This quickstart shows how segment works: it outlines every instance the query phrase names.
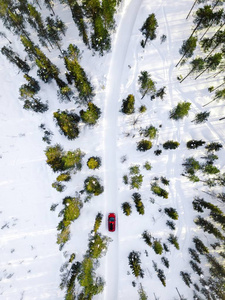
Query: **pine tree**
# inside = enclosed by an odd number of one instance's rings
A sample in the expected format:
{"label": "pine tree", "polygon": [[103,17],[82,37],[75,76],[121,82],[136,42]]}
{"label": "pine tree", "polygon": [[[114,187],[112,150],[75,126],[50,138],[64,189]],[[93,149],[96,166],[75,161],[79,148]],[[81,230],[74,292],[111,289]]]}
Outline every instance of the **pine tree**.
{"label": "pine tree", "polygon": [[177,120],[182,119],[186,116],[188,116],[188,113],[190,109],[191,103],[189,102],[179,102],[176,107],[172,110],[170,112],[170,119],[172,119]]}
{"label": "pine tree", "polygon": [[195,79],[199,78],[205,71],[210,70],[216,70],[216,69],[220,63],[223,57],[222,53],[217,53],[207,58],[206,63],[206,67]]}
{"label": "pine tree", "polygon": [[205,111],[200,113],[199,113],[195,115],[195,119],[190,122],[195,122],[195,124],[198,124],[203,123],[207,121],[210,114],[210,112]]}
{"label": "pine tree", "polygon": [[186,272],[181,271],[180,274],[182,278],[186,285],[190,288],[190,284],[192,284],[192,282],[190,274],[189,274]]}
{"label": "pine tree", "polygon": [[144,277],[144,273],[142,269],[141,270],[141,266],[140,253],[135,251],[131,251],[133,252],[130,252],[128,257],[129,263],[129,265],[131,269],[134,276],[138,278],[140,276],[142,278]]}
{"label": "pine tree", "polygon": [[65,25],[59,17],[57,16],[55,20],[53,18],[47,17],[45,21],[46,23],[46,27],[48,39],[51,43],[56,45],[62,54],[63,54],[60,44],[61,38],[60,34],[66,35],[65,34],[66,30],[66,26]]}
{"label": "pine tree", "polygon": [[155,14],[150,14],[147,18],[143,25],[141,29],[140,29],[145,38],[145,41],[141,42],[144,49],[148,40],[152,41],[153,40],[156,38],[156,30],[158,26],[157,20],[156,19]]}
{"label": "pine tree", "polygon": [[138,78],[138,82],[140,86],[140,92],[142,96],[141,100],[142,99],[144,98],[146,94],[149,95],[156,92],[155,84],[157,84],[151,79],[151,75],[146,71],[141,71],[141,75]]}
{"label": "pine tree", "polygon": [[9,47],[3,46],[1,49],[1,53],[12,63],[16,65],[22,72],[27,73],[30,71],[30,67],[25,61],[20,58],[19,54],[15,53],[12,49],[13,48]]}
{"label": "pine tree", "polygon": [[86,111],[82,110],[80,111],[80,115],[83,122],[91,126],[95,125],[96,124],[98,119],[100,118],[101,112],[100,108],[99,108],[94,104],[92,102],[88,102],[88,109]]}
{"label": "pine tree", "polygon": [[197,72],[202,71],[205,66],[205,62],[204,59],[200,58],[197,58],[193,60],[190,63],[190,64],[192,67],[188,74],[180,81],[180,83],[184,81],[192,72]]}
{"label": "pine tree", "polygon": [[185,58],[190,58],[193,54],[194,50],[196,49],[197,43],[197,38],[195,37],[190,37],[188,40],[184,41],[182,46],[180,50],[179,51],[179,52],[182,56],[178,63],[177,62],[176,67],[178,66],[185,56]]}

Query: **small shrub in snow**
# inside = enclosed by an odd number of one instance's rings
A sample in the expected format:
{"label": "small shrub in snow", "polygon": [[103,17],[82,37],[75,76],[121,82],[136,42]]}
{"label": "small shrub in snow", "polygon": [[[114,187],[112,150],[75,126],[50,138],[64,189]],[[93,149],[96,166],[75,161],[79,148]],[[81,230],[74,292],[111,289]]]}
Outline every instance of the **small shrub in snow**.
{"label": "small shrub in snow", "polygon": [[196,149],[201,146],[205,144],[205,142],[201,140],[191,140],[189,141],[188,141],[186,145],[188,149]]}
{"label": "small shrub in snow", "polygon": [[179,245],[177,239],[177,237],[175,235],[171,234],[170,233],[168,240],[173,246],[174,244],[174,246],[178,251],[179,249]]}
{"label": "small shrub in snow", "polygon": [[171,111],[170,112],[170,118],[176,120],[182,119],[186,116],[187,116],[190,109],[191,103],[187,102],[179,102],[175,108]]}
{"label": "small shrub in snow", "polygon": [[89,178],[88,176],[84,182],[84,188],[87,193],[90,194],[97,196],[101,194],[104,190],[103,186],[101,186],[100,182],[99,184],[99,180],[98,177],[94,176],[89,176]]}
{"label": "small shrub in snow", "polygon": [[58,234],[57,235],[57,244],[61,245],[60,246],[60,249],[62,249],[65,244],[70,238],[70,230],[69,226],[67,227],[66,227]]}
{"label": "small shrub in snow", "polygon": [[90,157],[87,162],[87,165],[89,169],[98,169],[101,165],[101,158],[99,157]]}
{"label": "small shrub in snow", "polygon": [[147,300],[148,298],[148,297],[143,288],[142,284],[140,284],[139,287],[138,292],[139,296],[139,300]]}
{"label": "small shrub in snow", "polygon": [[168,248],[167,244],[163,243],[163,247],[165,252],[169,252],[169,248]]}
{"label": "small shrub in snow", "polygon": [[127,98],[123,100],[121,110],[124,114],[130,114],[134,113],[135,110],[134,109],[135,98],[131,93]]}
{"label": "small shrub in snow", "polygon": [[153,13],[149,15],[140,29],[145,38],[146,39],[141,42],[142,47],[145,48],[145,46],[148,40],[152,41],[153,40],[156,38],[156,30],[158,26],[157,20],[154,13]]}
{"label": "small shrub in snow", "polygon": [[150,233],[149,234],[146,230],[142,233],[142,237],[147,245],[151,247],[152,247],[152,237]]}
{"label": "small shrub in snow", "polygon": [[195,124],[198,124],[203,123],[207,121],[210,114],[210,112],[205,112],[207,111],[200,113],[199,113],[195,115],[195,119],[191,122],[195,122]]}
{"label": "small shrub in snow", "polygon": [[146,129],[140,129],[140,135],[143,135],[145,138],[154,139],[156,136],[158,129],[151,125],[150,126],[145,128]]}
{"label": "small shrub in snow", "polygon": [[93,228],[94,233],[98,233],[97,232],[102,222],[103,214],[99,212],[96,216],[95,220],[94,229]]}
{"label": "small shrub in snow", "polygon": [[131,214],[132,210],[131,206],[129,202],[126,202],[122,203],[122,205],[123,213],[127,216],[129,216]]}
{"label": "small shrub in snow", "polygon": [[166,257],[162,257],[161,260],[164,266],[166,266],[166,268],[169,268],[169,261]]}
{"label": "small shrub in snow", "polygon": [[164,97],[164,95],[167,93],[165,91],[166,87],[165,86],[156,91],[156,94],[155,95],[157,99],[159,97],[162,101]]}
{"label": "small shrub in snow", "polygon": [[164,210],[167,215],[174,220],[178,220],[178,214],[176,210],[177,209],[175,209],[171,207],[169,208],[165,208]]}
{"label": "small shrub in snow", "polygon": [[160,40],[161,44],[166,41],[167,36],[164,34],[160,37]]}
{"label": "small shrub in snow", "polygon": [[56,181],[56,182],[53,183],[52,186],[54,188],[59,192],[63,192],[65,189],[65,185],[64,185],[61,183]]}
{"label": "small shrub in snow", "polygon": [[94,125],[96,124],[98,119],[100,118],[101,112],[100,108],[99,108],[94,104],[92,102],[88,102],[88,107],[86,111],[82,110],[80,112],[80,116],[83,122],[89,125]]}
{"label": "small shrub in snow", "polygon": [[163,148],[166,149],[174,149],[178,148],[180,144],[176,141],[168,140],[170,141],[168,141],[163,144]]}
{"label": "small shrub in snow", "polygon": [[167,220],[166,224],[171,230],[175,230],[176,228],[175,227],[175,223],[172,221]]}
{"label": "small shrub in snow", "polygon": [[160,186],[157,185],[157,183],[153,183],[152,185],[151,183],[151,190],[152,192],[160,197],[162,197],[166,199],[168,198],[168,192],[160,187]]}
{"label": "small shrub in snow", "polygon": [[159,156],[162,152],[163,151],[158,149],[154,151],[154,154],[157,156]]}
{"label": "small shrub in snow", "polygon": [[191,175],[194,175],[196,170],[197,172],[201,167],[199,162],[192,157],[185,159],[184,163],[181,165],[185,166],[185,172]]}
{"label": "small shrub in snow", "polygon": [[140,276],[142,278],[144,277],[144,273],[142,269],[141,270],[141,266],[140,253],[135,251],[134,251],[130,252],[130,253],[128,257],[128,262],[131,269],[133,275],[138,278]]}
{"label": "small shrub in snow", "polygon": [[147,161],[146,161],[143,167],[147,170],[151,170],[152,168],[151,164]]}
{"label": "small shrub in snow", "polygon": [[141,195],[138,193],[133,193],[132,195],[133,201],[134,199],[135,206],[137,210],[138,213],[143,215],[144,213],[144,206],[141,200]]}
{"label": "small shrub in snow", "polygon": [[123,181],[126,186],[128,183],[128,176],[126,175],[123,176]]}
{"label": "small shrub in snow", "polygon": [[66,182],[70,180],[71,178],[71,176],[69,172],[64,172],[66,173],[62,173],[55,179],[60,182],[62,181],[66,181]]}
{"label": "small shrub in snow", "polygon": [[142,140],[137,143],[137,150],[139,151],[143,151],[143,152],[151,149],[152,147],[152,142],[147,140],[142,139]]}
{"label": "small shrub in snow", "polygon": [[147,109],[145,105],[141,105],[139,109],[140,114],[141,113],[145,113],[143,112],[147,111]]}
{"label": "small shrub in snow", "polygon": [[161,176],[161,178],[160,178],[162,183],[165,185],[169,185],[169,183],[170,181],[166,179],[166,177]]}
{"label": "small shrub in snow", "polygon": [[190,285],[192,282],[190,274],[189,274],[186,272],[181,271],[180,274],[180,275],[187,286],[190,287]]}
{"label": "small shrub in snow", "polygon": [[152,246],[156,254],[157,254],[161,255],[163,251],[163,248],[160,241],[159,240],[155,240],[153,243],[153,246]]}

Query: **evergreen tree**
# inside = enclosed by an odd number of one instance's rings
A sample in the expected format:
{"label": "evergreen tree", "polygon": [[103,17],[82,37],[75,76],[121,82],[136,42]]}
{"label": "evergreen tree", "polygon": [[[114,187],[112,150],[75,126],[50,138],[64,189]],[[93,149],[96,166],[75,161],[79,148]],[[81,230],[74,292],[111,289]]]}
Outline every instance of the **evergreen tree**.
{"label": "evergreen tree", "polygon": [[196,149],[201,146],[205,144],[205,142],[201,140],[191,140],[187,142],[186,145],[188,149]]}
{"label": "evergreen tree", "polygon": [[176,249],[179,250],[180,249],[179,246],[177,239],[177,238],[174,234],[170,234],[168,240],[171,244],[173,244]]}
{"label": "evergreen tree", "polygon": [[200,216],[199,216],[194,220],[196,221],[194,221],[196,225],[200,226],[203,230],[204,231],[210,233],[208,234],[213,234],[216,238],[221,240],[225,240],[225,237],[221,233],[212,223],[205,219]]}
{"label": "evergreen tree", "polygon": [[216,70],[216,69],[220,63],[223,57],[222,53],[217,53],[211,56],[206,59],[206,67],[195,79],[199,78],[205,71],[209,70],[213,71],[211,70]]}
{"label": "evergreen tree", "polygon": [[97,232],[102,222],[103,214],[99,212],[96,216],[95,220],[94,229],[93,228],[94,233],[98,233]]}
{"label": "evergreen tree", "polygon": [[188,116],[188,113],[190,109],[191,103],[187,102],[179,102],[176,107],[172,110],[170,112],[170,119],[172,119],[177,120],[182,119],[186,116]]}
{"label": "evergreen tree", "polygon": [[180,274],[182,278],[186,285],[190,288],[190,284],[192,284],[192,282],[190,274],[189,274],[186,272],[181,271]]}
{"label": "evergreen tree", "polygon": [[143,48],[145,47],[148,40],[152,41],[153,40],[156,38],[156,30],[158,26],[157,20],[156,19],[155,14],[150,14],[147,18],[143,25],[141,29],[142,34],[144,35],[145,39],[142,43]]}
{"label": "evergreen tree", "polygon": [[155,83],[151,78],[151,75],[146,71],[141,71],[141,75],[138,78],[138,82],[140,86],[140,92],[142,96],[141,100],[142,99],[144,98],[146,94],[149,95],[156,92]]}
{"label": "evergreen tree", "polygon": [[176,141],[168,140],[170,141],[168,141],[163,144],[163,148],[167,150],[170,149],[175,149],[179,147],[180,143]]}
{"label": "evergreen tree", "polygon": [[19,54],[18,54],[11,49],[13,48],[4,46],[1,49],[1,53],[12,63],[16,65],[22,72],[27,73],[30,71],[30,66],[24,61],[20,58]]}
{"label": "evergreen tree", "polygon": [[88,109],[86,111],[82,110],[80,111],[80,115],[83,122],[89,125],[94,125],[96,124],[98,119],[100,118],[101,112],[100,108],[99,108],[94,104],[92,102],[88,102]]}
{"label": "evergreen tree", "polygon": [[61,38],[60,34],[66,35],[65,34],[66,30],[66,26],[65,25],[59,17],[57,16],[55,20],[53,18],[47,17],[45,21],[46,22],[46,26],[48,38],[51,42],[51,43],[56,45],[63,55],[60,44]]}
{"label": "evergreen tree", "polygon": [[195,58],[197,59],[192,60],[190,63],[192,67],[188,74],[180,81],[180,83],[184,81],[192,72],[198,72],[203,70],[205,65],[205,63],[204,59],[200,58]]}
{"label": "evergreen tree", "polygon": [[141,268],[140,253],[135,251],[131,251],[133,252],[130,252],[128,257],[129,263],[129,265],[131,269],[134,276],[138,278],[140,276],[142,278],[144,277],[144,273],[142,269]]}
{"label": "evergreen tree", "polygon": [[210,112],[205,111],[200,113],[199,113],[195,115],[195,119],[190,122],[195,122],[195,124],[198,124],[203,123],[207,121],[210,114]]}
{"label": "evergreen tree", "polygon": [[59,111],[59,110],[53,114],[57,122],[57,124],[60,128],[63,134],[68,137],[68,139],[72,140],[78,137],[79,135],[79,128],[78,126],[80,118],[77,114],[68,112],[69,111]]}
{"label": "evergreen tree", "polygon": [[197,38],[192,36],[188,40],[184,41],[182,46],[180,50],[179,51],[179,52],[182,56],[178,63],[177,63],[176,67],[178,66],[185,56],[185,58],[190,58],[193,54],[193,53],[196,48],[197,44]]}
{"label": "evergreen tree", "polygon": [[175,209],[171,207],[169,208],[165,208],[164,211],[168,216],[174,220],[178,220],[178,214],[176,210],[177,209]]}
{"label": "evergreen tree", "polygon": [[131,94],[125,99],[123,99],[121,110],[124,114],[129,114],[127,115],[134,113],[135,109],[134,110],[135,97]]}
{"label": "evergreen tree", "polygon": [[121,208],[122,206],[123,213],[127,216],[129,216],[131,214],[132,210],[131,206],[129,202],[124,202],[123,204],[122,202]]}

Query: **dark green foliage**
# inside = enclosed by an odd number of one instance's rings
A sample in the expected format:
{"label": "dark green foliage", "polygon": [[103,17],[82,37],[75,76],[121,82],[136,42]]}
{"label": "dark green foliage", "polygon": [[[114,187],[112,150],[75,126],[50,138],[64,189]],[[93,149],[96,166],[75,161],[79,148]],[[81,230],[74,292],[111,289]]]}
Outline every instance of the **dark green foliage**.
{"label": "dark green foliage", "polygon": [[157,156],[159,156],[162,152],[163,151],[158,149],[154,151],[154,154]]}
{"label": "dark green foliage", "polygon": [[135,97],[131,94],[130,93],[126,99],[123,99],[121,108],[121,112],[125,113],[123,114],[129,114],[127,115],[134,113],[135,109],[134,108],[135,101]]}
{"label": "dark green foliage", "polygon": [[141,186],[143,181],[143,175],[139,174],[140,175],[134,175],[130,177],[130,188],[132,189],[137,188],[135,189],[140,189]]}
{"label": "dark green foliage", "polygon": [[157,97],[158,98],[159,97],[162,101],[163,99],[163,98],[166,93],[165,91],[166,87],[165,86],[156,91],[155,97]]}
{"label": "dark green foliage", "polygon": [[188,249],[190,255],[192,259],[200,264],[201,263],[199,255],[196,250],[195,250],[191,248]]}
{"label": "dark green foliage", "polygon": [[150,233],[147,233],[149,232],[145,230],[142,234],[142,237],[147,245],[151,247],[152,247],[152,243],[153,245],[152,241],[152,237]]}
{"label": "dark green foliage", "polygon": [[111,43],[110,34],[106,27],[104,25],[104,21],[101,15],[96,15],[93,20],[93,27],[91,37],[91,45],[94,50],[99,52],[102,55],[106,52],[110,50],[111,46]]}
{"label": "dark green foliage", "polygon": [[163,248],[161,242],[158,240],[154,240],[153,245],[152,246],[156,254],[157,254],[161,255],[163,251]]}
{"label": "dark green foliage", "polygon": [[138,82],[140,86],[140,92],[142,96],[141,100],[142,99],[143,99],[146,94],[149,95],[151,95],[155,93],[156,91],[155,85],[156,83],[151,79],[151,75],[146,71],[141,71],[141,75],[138,78]]}
{"label": "dark green foliage", "polygon": [[190,58],[193,54],[194,50],[196,49],[197,43],[197,38],[192,36],[188,40],[184,41],[183,40],[183,44],[180,50],[179,51],[180,54],[184,56],[182,57]]}
{"label": "dark green foliage", "polygon": [[103,236],[99,233],[95,233],[95,235],[90,237],[88,246],[89,250],[88,253],[91,258],[96,259],[100,258],[103,254],[103,250],[105,252],[107,249],[108,242],[108,238],[104,236]]}
{"label": "dark green foliage", "polygon": [[153,40],[156,38],[156,30],[158,26],[157,20],[156,19],[155,14],[150,14],[145,21],[141,29],[141,31],[145,38],[145,41],[142,42],[143,49],[144,48],[148,40],[152,41]]}
{"label": "dark green foliage", "polygon": [[202,172],[208,174],[212,175],[213,174],[218,174],[220,172],[218,168],[214,166],[210,163],[208,164],[207,162],[206,164],[202,166]]}
{"label": "dark green foliage", "polygon": [[157,275],[164,287],[166,286],[166,277],[163,270],[161,269],[157,269]]}
{"label": "dark green foliage", "polygon": [[186,145],[188,149],[196,149],[200,146],[204,145],[205,143],[204,141],[200,140],[192,140],[188,141]]}
{"label": "dark green foliage", "polygon": [[201,254],[203,255],[210,252],[209,251],[208,249],[204,244],[198,237],[194,237],[193,240],[193,241],[195,245],[196,250]]}
{"label": "dark green foliage", "polygon": [[143,215],[145,213],[144,208],[144,206],[141,200],[141,195],[138,193],[133,193],[132,196],[133,202],[134,200],[135,206],[136,208],[138,213]]}
{"label": "dark green foliage", "polygon": [[147,127],[144,129],[141,128],[140,131],[140,135],[142,135],[146,138],[153,139],[155,138],[158,130],[154,126],[150,125],[151,126]]}
{"label": "dark green foliage", "polygon": [[169,268],[169,261],[166,257],[162,257],[161,260],[163,264],[166,268]]}
{"label": "dark green foliage", "polygon": [[185,167],[185,172],[191,175],[194,175],[196,170],[197,172],[200,168],[201,167],[199,162],[192,157],[188,157],[190,158],[185,159],[184,163],[182,165],[186,166]]}
{"label": "dark green foliage", "polygon": [[60,213],[63,214],[63,223],[64,227],[65,227],[69,226],[71,222],[78,218],[80,215],[80,211],[83,206],[82,202],[79,197],[65,197],[63,200],[64,210]]}
{"label": "dark green foliage", "polygon": [[163,182],[163,184],[168,186],[170,181],[166,179],[166,177],[161,176],[161,179],[160,177],[162,184]]}
{"label": "dark green foliage", "polygon": [[151,183],[151,190],[152,192],[160,197],[162,197],[166,199],[168,198],[168,192],[160,187],[157,183],[153,183],[152,185]]}
{"label": "dark green foliage", "polygon": [[33,98],[24,100],[24,103],[23,108],[26,110],[31,110],[37,113],[43,113],[47,111],[48,109],[48,104],[46,103],[40,102],[42,101],[38,98],[31,97]]}
{"label": "dark green foliage", "polygon": [[137,143],[137,149],[138,151],[142,151],[143,152],[148,150],[152,148],[152,142],[147,140],[142,139],[142,140]]}
{"label": "dark green foliage", "polygon": [[172,221],[167,220],[166,224],[171,230],[175,230],[176,228],[175,227],[175,223]]}
{"label": "dark green foliage", "polygon": [[170,119],[172,119],[177,120],[182,119],[186,116],[188,116],[188,113],[190,109],[191,103],[189,102],[179,102],[175,108],[171,111],[170,112]]}
{"label": "dark green foliage", "polygon": [[79,135],[79,128],[78,126],[80,118],[77,114],[73,113],[74,112],[62,111],[58,110],[56,113],[55,111],[53,115],[57,122],[57,124],[60,128],[62,132],[68,139],[72,140],[78,137]]}
{"label": "dark green foliage", "polygon": [[208,234],[213,234],[216,238],[221,240],[225,240],[225,236],[210,222],[204,218],[203,218],[200,216],[198,216],[194,221],[196,225],[200,226],[203,230],[204,231],[210,233]]}
{"label": "dark green foliage", "polygon": [[207,121],[210,114],[210,112],[205,112],[207,111],[200,113],[199,113],[195,115],[195,119],[191,122],[195,122],[195,124],[198,124],[203,123]]}
{"label": "dark green foliage", "polygon": [[94,229],[93,228],[94,233],[98,233],[97,232],[102,222],[103,214],[99,212],[96,216],[95,220]]}
{"label": "dark green foliage", "polygon": [[84,70],[80,65],[79,63],[80,55],[80,51],[75,45],[71,44],[70,44],[66,52],[65,51],[64,59],[65,65],[68,71],[67,75],[67,79],[70,84],[74,81],[76,89],[78,90],[79,98],[82,102],[88,102],[92,100],[94,96],[93,89],[93,88],[90,83]]}
{"label": "dark green foliage", "polygon": [[133,251],[129,253],[128,260],[129,265],[131,269],[133,275],[137,278],[140,276],[142,278],[144,277],[144,273],[142,269],[141,268],[140,253],[135,251]]}
{"label": "dark green foliage", "polygon": [[168,240],[171,244],[173,244],[176,249],[179,250],[179,245],[177,239],[177,237],[175,235],[171,234],[170,233]]}
{"label": "dark green foliage", "polygon": [[190,284],[192,284],[192,282],[190,274],[186,272],[181,271],[180,274],[180,275],[187,286],[190,288]]}
{"label": "dark green foliage", "polygon": [[129,216],[131,214],[132,210],[131,206],[129,202],[124,202],[123,204],[122,202],[121,208],[122,206],[123,213],[127,216]]}
{"label": "dark green foliage", "polygon": [[12,63],[16,65],[22,72],[27,73],[30,71],[30,68],[28,64],[20,58],[19,54],[15,53],[12,49],[13,48],[9,47],[3,46],[1,49],[1,53]]}
{"label": "dark green foliage", "polygon": [[206,152],[218,151],[223,147],[221,143],[213,142],[210,143],[205,146],[205,149],[208,151]]}
{"label": "dark green foliage", "polygon": [[180,143],[179,143],[176,141],[169,140],[163,144],[163,148],[167,150],[168,149],[175,149],[179,147]]}
{"label": "dark green foliage", "polygon": [[100,118],[101,112],[100,108],[99,108],[94,104],[92,102],[88,102],[88,107],[86,111],[82,110],[80,111],[80,115],[83,122],[89,125],[94,125],[96,124],[98,119]]}
{"label": "dark green foliage", "polygon": [[178,220],[178,214],[176,210],[177,209],[175,209],[171,207],[169,208],[165,208],[164,210],[167,215],[174,220]]}
{"label": "dark green foliage", "polygon": [[168,248],[167,244],[163,243],[163,247],[165,252],[169,252],[169,248]]}
{"label": "dark green foliage", "polygon": [[167,37],[164,33],[160,38],[161,44],[166,41]]}
{"label": "dark green foliage", "polygon": [[45,153],[47,158],[47,159],[46,163],[50,165],[54,172],[59,171],[63,171],[71,169],[80,170],[82,165],[81,166],[81,161],[84,155],[84,153],[79,149],[72,151],[65,152],[62,147],[58,144],[54,145],[56,146],[51,146],[46,149]]}
{"label": "dark green foliage", "polygon": [[90,176],[86,178],[84,182],[84,186],[85,190],[87,193],[92,195],[92,194],[96,196],[100,195],[104,190],[103,186],[101,186],[100,182],[99,184],[99,180],[98,177],[94,176]]}
{"label": "dark green foliage", "polygon": [[223,263],[224,262],[220,263],[219,262],[214,256],[210,254],[206,254],[206,257],[207,259],[210,264],[210,274],[214,277],[223,277],[224,279],[225,275],[225,266],[224,268]]}
{"label": "dark green foliage", "polygon": [[190,261],[190,264],[194,272],[198,274],[199,276],[203,275],[203,271],[202,271],[201,267],[197,266],[199,265],[197,264],[193,261]]}
{"label": "dark green foliage", "polygon": [[128,177],[129,176],[125,175],[124,174],[123,179],[124,184],[126,184],[127,186],[128,182]]}
{"label": "dark green foliage", "polygon": [[99,157],[95,157],[93,156],[89,158],[87,162],[87,165],[89,169],[98,169],[101,165],[101,158]]}
{"label": "dark green foliage", "polygon": [[65,34],[66,30],[66,26],[65,25],[59,17],[58,16],[54,19],[50,17],[47,17],[45,21],[46,23],[46,27],[48,39],[51,43],[56,45],[59,49],[62,53],[60,45],[61,38],[60,34],[66,35]]}

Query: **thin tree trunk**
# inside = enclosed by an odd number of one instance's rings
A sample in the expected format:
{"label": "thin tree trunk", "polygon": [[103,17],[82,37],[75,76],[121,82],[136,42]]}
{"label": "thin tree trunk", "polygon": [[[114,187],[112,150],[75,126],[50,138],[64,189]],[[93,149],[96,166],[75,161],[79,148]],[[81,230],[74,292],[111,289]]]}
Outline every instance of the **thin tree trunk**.
{"label": "thin tree trunk", "polygon": [[193,72],[195,68],[190,69],[192,70],[179,82],[181,83]]}
{"label": "thin tree trunk", "polygon": [[55,14],[55,13],[50,2],[51,1],[47,1],[51,10],[53,14],[54,16]]}
{"label": "thin tree trunk", "polygon": [[[225,22],[223,22],[223,23],[215,33],[210,39],[211,41],[213,39],[218,32],[219,30],[220,32],[220,29],[224,26]],[[202,46],[203,48],[206,42],[204,42]]]}
{"label": "thin tree trunk", "polygon": [[217,99],[219,98],[217,97],[215,98],[206,104],[202,106],[204,107],[213,102]]}
{"label": "thin tree trunk", "polygon": [[195,1],[190,10],[186,18],[186,20],[187,20],[195,5],[198,0],[195,0]]}
{"label": "thin tree trunk", "polygon": [[38,1],[39,0],[35,0],[35,1],[40,9],[42,10],[42,9]]}
{"label": "thin tree trunk", "polygon": [[225,82],[224,82],[218,86],[214,89],[212,90],[214,91],[220,87],[225,84]]}
{"label": "thin tree trunk", "polygon": [[225,119],[225,117],[223,117],[218,120],[222,120]]}
{"label": "thin tree trunk", "polygon": [[212,63],[208,66],[208,67],[203,70],[195,79],[195,80],[199,77],[207,70],[211,67]]}
{"label": "thin tree trunk", "polygon": [[216,44],[216,45],[209,53],[204,59],[204,62],[212,53],[220,44],[220,42]]}

